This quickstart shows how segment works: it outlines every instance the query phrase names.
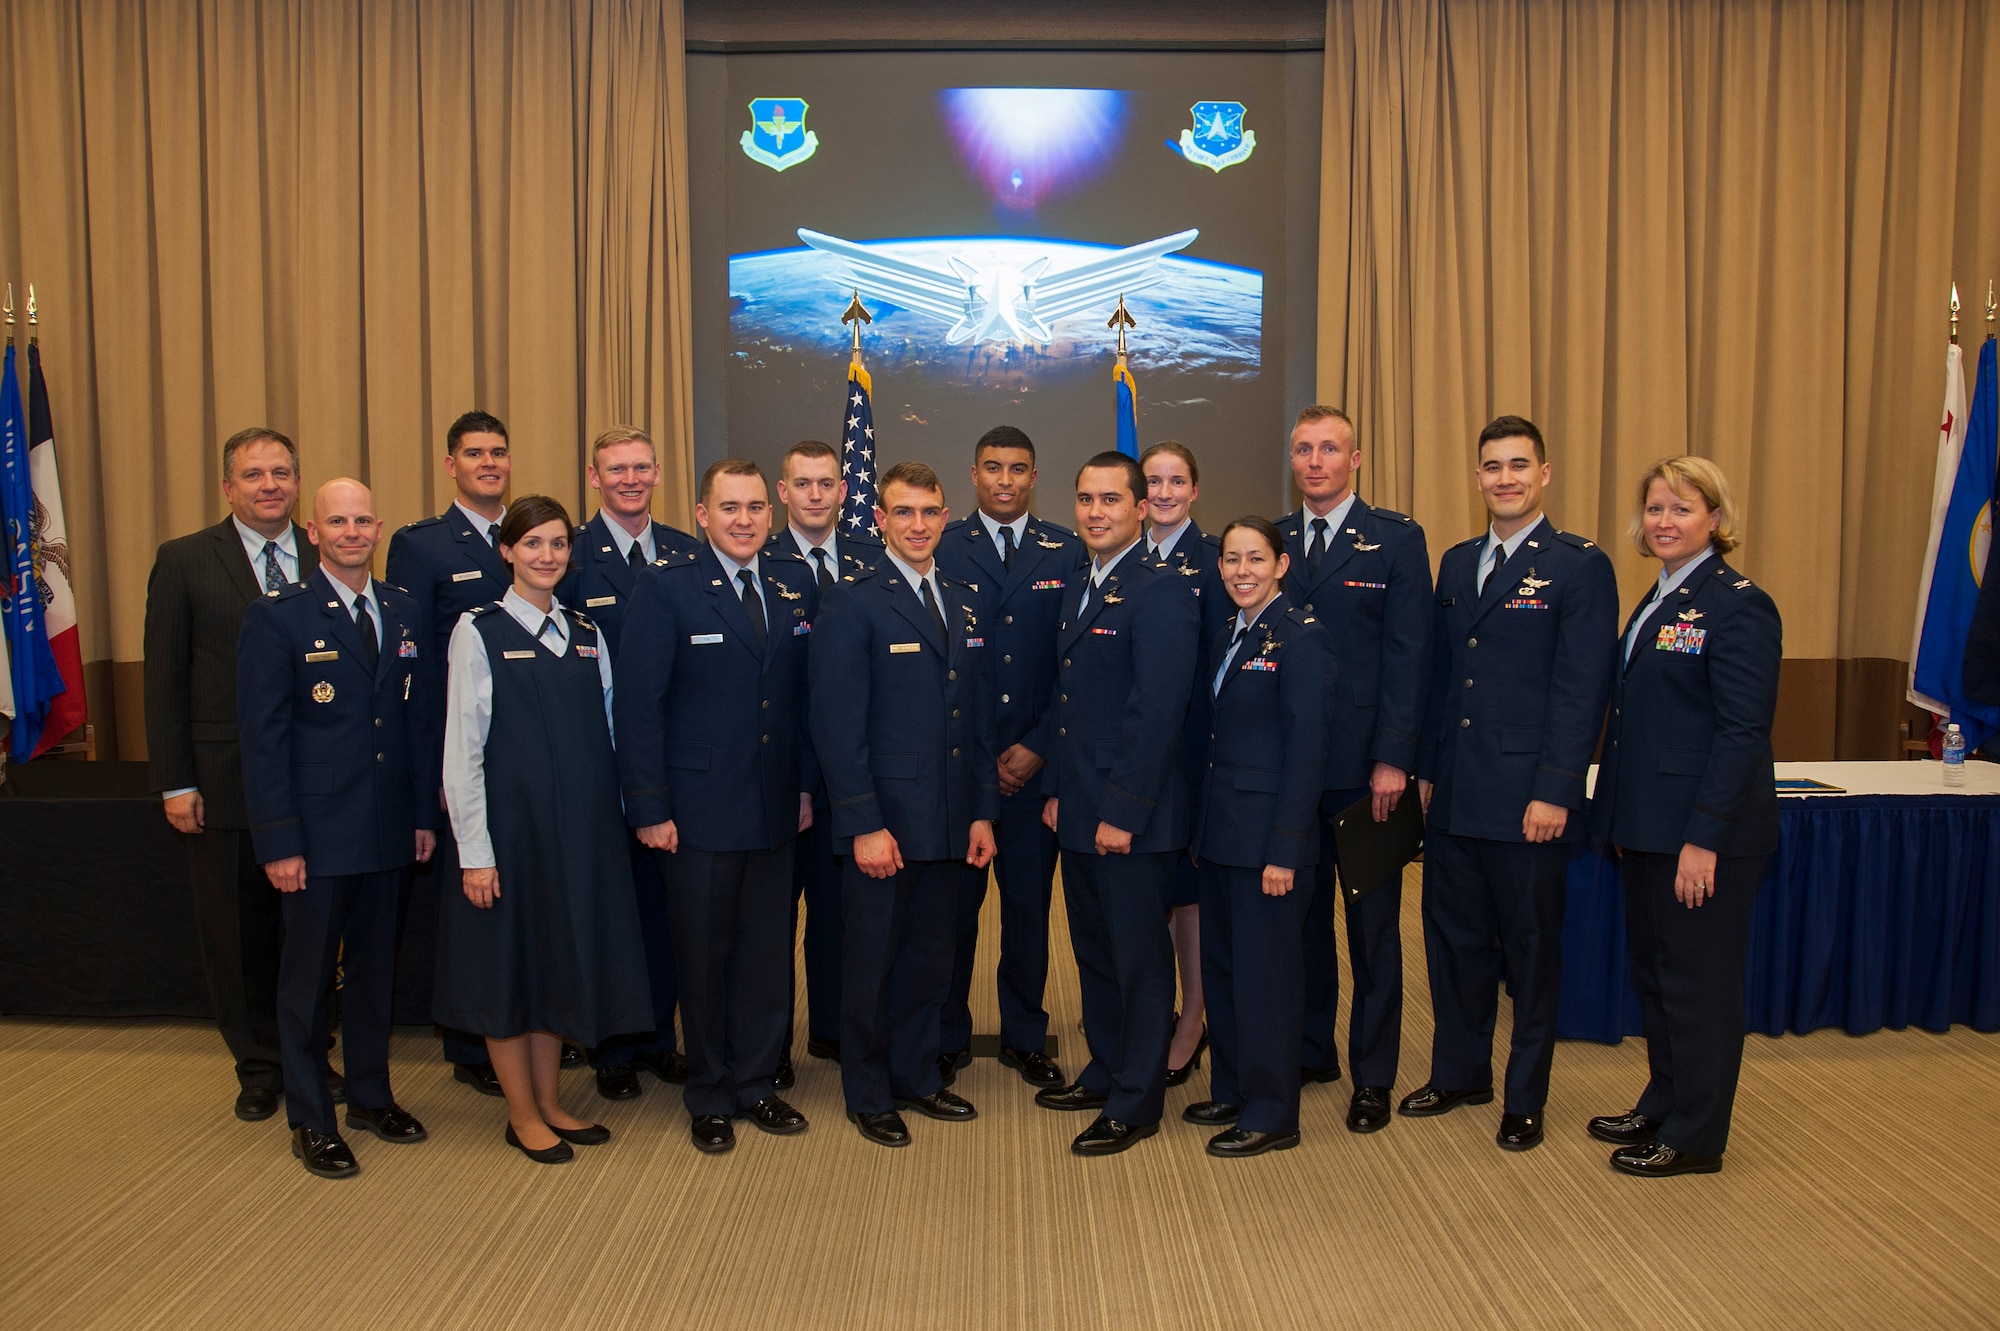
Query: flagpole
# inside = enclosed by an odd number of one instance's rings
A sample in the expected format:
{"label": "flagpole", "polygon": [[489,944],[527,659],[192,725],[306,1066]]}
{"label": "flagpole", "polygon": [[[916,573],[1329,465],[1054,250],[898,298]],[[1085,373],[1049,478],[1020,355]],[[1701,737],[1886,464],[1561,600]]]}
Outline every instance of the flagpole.
{"label": "flagpole", "polygon": [[1954,346],[1959,345],[1959,318],[1961,309],[1959,297],[1954,280],[1952,284],[1949,308],[1950,328],[1949,343]]}
{"label": "flagpole", "polygon": [[26,310],[29,333],[29,344],[31,348],[38,347],[38,311],[36,294],[34,285],[31,281],[28,285],[28,293]]}
{"label": "flagpole", "polygon": [[13,286],[8,280],[6,299],[4,307],[6,338],[9,345],[13,345],[16,339],[16,326]]}
{"label": "flagpole", "polygon": [[858,365],[862,364],[861,334],[863,325],[872,323],[872,315],[861,302],[859,298],[858,289],[854,289],[850,304],[840,318],[843,325],[852,325],[852,337],[851,364]]}

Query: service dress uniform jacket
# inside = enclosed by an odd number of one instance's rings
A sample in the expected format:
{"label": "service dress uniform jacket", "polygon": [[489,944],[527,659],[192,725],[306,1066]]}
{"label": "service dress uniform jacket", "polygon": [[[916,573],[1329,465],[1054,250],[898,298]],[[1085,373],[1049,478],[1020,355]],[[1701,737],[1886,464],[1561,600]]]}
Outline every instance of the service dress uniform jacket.
{"label": "service dress uniform jacket", "polygon": [[[1782,618],[1770,596],[1718,556],[1710,553],[1673,594],[1640,605],[1633,650],[1618,664],[1591,813],[1591,836],[1619,848],[1630,962],[1644,1017],[1651,1077],[1635,1111],[1659,1123],[1657,1141],[1687,1155],[1720,1156],[1726,1148],[1744,1037],[1743,981],[1756,891],[1780,837],[1770,732],[1777,699],[1782,653]],[[1692,910],[1676,902],[1673,889],[1681,847],[1690,844],[1718,855],[1712,897]]]}
{"label": "service dress uniform jacket", "polygon": [[[621,644],[624,624],[638,573],[610,531],[611,520],[601,510],[587,522],[576,528],[572,539],[570,571],[556,589],[557,599],[587,614],[616,654]],[[655,560],[686,554],[701,548],[705,544],[694,536],[654,520],[650,526]]]}
{"label": "service dress uniform jacket", "polygon": [[[1512,554],[1479,585],[1491,533],[1459,543],[1442,556],[1435,598],[1436,647],[1419,774],[1435,784],[1428,810],[1423,913],[1435,1028],[1430,1084],[1447,1092],[1478,1089],[1492,1084],[1492,1042],[1502,981],[1513,993],[1513,1019],[1504,1108],[1514,1115],[1537,1116],[1545,1105],[1556,1032],[1569,844],[1584,835],[1585,777],[1601,731],[1616,647],[1617,584],[1610,560],[1593,542],[1540,519],[1519,537]],[[1522,822],[1531,800],[1570,810],[1563,832],[1550,843],[1527,843]]]}
{"label": "service dress uniform jacket", "polygon": [[[1335,645],[1339,679],[1330,707],[1331,730],[1321,809],[1322,853],[1306,922],[1304,1057],[1308,1067],[1330,1077],[1339,1065],[1335,1027],[1339,977],[1334,938],[1337,852],[1333,825],[1339,812],[1366,794],[1374,765],[1380,761],[1410,773],[1416,771],[1432,642],[1431,575],[1423,529],[1405,515],[1371,506],[1356,496],[1315,567],[1306,555],[1314,533],[1312,513],[1303,507],[1277,522],[1291,562],[1285,585],[1291,601],[1325,625]],[[1392,1087],[1399,1054],[1403,987],[1400,930],[1401,889],[1399,880],[1379,887],[1344,907],[1355,990],[1350,1009],[1348,1055],[1355,1087]]]}
{"label": "service dress uniform jacket", "polygon": [[[1164,556],[1152,561],[1187,581],[1200,606],[1200,640],[1204,660],[1217,635],[1231,622],[1237,610],[1223,585],[1220,569],[1221,538],[1205,533],[1192,517]],[[1198,669],[1187,717],[1185,757],[1191,790],[1197,790],[1206,764],[1206,747],[1210,730],[1210,691],[1204,687],[1207,670]],[[1199,875],[1192,860],[1184,857],[1176,866],[1175,907],[1199,904]],[[1147,535],[1145,549],[1153,548]]]}

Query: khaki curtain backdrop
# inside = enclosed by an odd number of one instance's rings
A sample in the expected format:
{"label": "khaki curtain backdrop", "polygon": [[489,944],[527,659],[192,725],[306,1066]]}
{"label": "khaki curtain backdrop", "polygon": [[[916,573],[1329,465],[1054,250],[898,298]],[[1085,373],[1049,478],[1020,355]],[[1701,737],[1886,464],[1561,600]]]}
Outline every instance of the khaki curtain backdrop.
{"label": "khaki curtain backdrop", "polygon": [[459,412],[478,405],[508,422],[516,457],[513,493],[545,492],[578,505],[588,438],[614,422],[648,426],[663,453],[662,515],[685,525],[692,501],[684,39],[678,0],[0,0],[0,278],[37,286],[99,756],[143,755],[139,679],[144,589],[157,543],[221,518],[219,441],[240,427],[268,423],[300,443],[307,490],[339,473],[368,481],[390,528],[443,508],[453,493],[442,464],[444,429]]}
{"label": "khaki curtain backdrop", "polygon": [[[1328,9],[1320,281],[1319,394],[1353,411],[1364,443],[1364,494],[1423,522],[1435,553],[1482,528],[1470,450],[1481,424],[1504,411],[1534,418],[1552,443],[1551,516],[1613,552],[1628,610],[1656,570],[1624,537],[1637,476],[1658,456],[1686,451],[1714,458],[1734,483],[1748,519],[1738,565],[1772,593],[1784,614],[1787,667],[1777,738],[1781,757],[1893,757],[1932,486],[1952,278],[1971,309],[2000,265],[2000,5],[1980,0],[1333,0]],[[1962,324],[1969,376],[1983,315]]]}

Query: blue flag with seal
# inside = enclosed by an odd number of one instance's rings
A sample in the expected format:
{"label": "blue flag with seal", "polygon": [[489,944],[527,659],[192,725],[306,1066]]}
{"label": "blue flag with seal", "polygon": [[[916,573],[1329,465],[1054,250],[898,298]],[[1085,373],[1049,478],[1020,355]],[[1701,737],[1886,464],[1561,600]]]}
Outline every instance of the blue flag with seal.
{"label": "blue flag with seal", "polygon": [[1118,452],[1134,458],[1138,457],[1136,417],[1136,382],[1122,356],[1114,370],[1114,379],[1116,399],[1116,447]]}
{"label": "blue flag with seal", "polygon": [[800,98],[756,98],[749,103],[753,126],[743,133],[740,142],[745,155],[775,171],[782,172],[811,158],[818,147],[817,135],[804,126],[809,104]]}
{"label": "blue flag with seal", "polygon": [[1976,701],[1966,692],[1963,663],[1991,540],[1996,477],[2000,469],[2000,362],[1996,362],[1995,339],[1988,337],[1980,349],[1969,416],[1950,497],[1933,556],[1934,568],[1925,603],[1913,671],[1914,691],[1946,706],[1946,719],[1959,725],[1970,751],[2000,732],[2000,707]]}
{"label": "blue flag with seal", "polygon": [[0,375],[0,530],[5,536],[5,582],[0,587],[0,621],[4,621],[15,709],[9,745],[14,760],[26,761],[36,750],[55,697],[65,689],[46,631],[43,599],[34,563],[34,495],[25,415],[14,346],[8,345]]}
{"label": "blue flag with seal", "polygon": [[1235,101],[1200,101],[1191,107],[1192,127],[1181,132],[1178,147],[1185,159],[1218,172],[1249,159],[1256,145],[1255,132],[1244,128],[1245,105]]}

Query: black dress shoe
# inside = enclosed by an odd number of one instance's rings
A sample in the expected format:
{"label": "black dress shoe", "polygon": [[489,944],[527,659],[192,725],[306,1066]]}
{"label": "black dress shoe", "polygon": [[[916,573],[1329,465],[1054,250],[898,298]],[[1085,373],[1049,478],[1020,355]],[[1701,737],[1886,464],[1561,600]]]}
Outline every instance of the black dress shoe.
{"label": "black dress shoe", "polygon": [[359,1166],[348,1145],[340,1136],[320,1133],[313,1129],[301,1126],[292,1130],[292,1155],[301,1160],[308,1172],[319,1177],[334,1179],[350,1178],[358,1174]]}
{"label": "black dress shoe", "polygon": [[1302,1087],[1315,1083],[1324,1084],[1338,1081],[1341,1077],[1340,1065],[1336,1062],[1323,1067],[1302,1067],[1300,1076]]}
{"label": "black dress shoe", "polygon": [[1485,1105],[1493,1100],[1492,1086],[1468,1090],[1446,1091],[1427,1083],[1401,1099],[1397,1112],[1405,1116],[1423,1117],[1443,1114],[1461,1105]]}
{"label": "black dress shoe", "polygon": [[257,1122],[267,1120],[275,1114],[279,1105],[280,1093],[269,1089],[254,1087],[243,1087],[235,1101],[234,1112],[236,1117],[245,1122]]}
{"label": "black dress shoe", "polygon": [[939,1056],[937,1066],[944,1086],[949,1087],[955,1084],[957,1071],[970,1066],[973,1057],[968,1050],[942,1053]]}
{"label": "black dress shoe", "polygon": [[971,1103],[947,1090],[941,1090],[928,1096],[915,1098],[897,1097],[895,1102],[899,1107],[913,1110],[926,1116],[943,1121],[960,1122],[969,1121],[977,1117],[977,1111]]}
{"label": "black dress shoe", "polygon": [[696,1148],[706,1153],[722,1153],[733,1149],[736,1141],[732,1123],[728,1117],[719,1115],[703,1115],[692,1118],[690,1130],[691,1138]]}
{"label": "black dress shoe", "polygon": [[568,1042],[564,1042],[559,1062],[559,1067],[566,1070],[584,1066],[587,1060],[583,1050],[577,1046]]}
{"label": "black dress shoe", "polygon": [[688,1064],[685,1055],[677,1050],[634,1052],[631,1061],[632,1067],[649,1071],[664,1083],[685,1084],[688,1079]]}
{"label": "black dress shoe", "polygon": [[600,1067],[594,1069],[597,1093],[601,1098],[611,1101],[625,1100],[639,1097],[642,1092],[636,1067],[630,1063],[616,1066]]}
{"label": "black dress shoe", "polygon": [[470,1087],[482,1094],[498,1098],[504,1098],[504,1093],[491,1062],[472,1065],[454,1065],[454,1080]]}
{"label": "black dress shoe", "polygon": [[347,1106],[344,1117],[345,1124],[350,1128],[366,1131],[383,1141],[398,1144],[411,1144],[427,1140],[427,1133],[422,1124],[412,1115],[393,1102],[386,1106],[372,1109],[354,1105]]}
{"label": "black dress shoe", "polygon": [[745,1116],[759,1129],[775,1135],[788,1135],[803,1131],[808,1127],[808,1121],[802,1113],[781,1098],[774,1095],[763,1098],[755,1103]]}
{"label": "black dress shoe", "polygon": [[816,1037],[810,1037],[806,1046],[808,1055],[814,1058],[837,1062],[840,1058],[840,1042],[836,1039],[827,1039]]}
{"label": "black dress shoe", "polygon": [[329,1067],[326,1072],[326,1083],[332,1102],[336,1105],[343,1105],[347,1103],[347,1087],[342,1073]]}
{"label": "black dress shoe", "polygon": [[906,1125],[900,1114],[893,1111],[866,1114],[849,1111],[848,1118],[857,1125],[862,1136],[873,1143],[888,1147],[903,1147],[910,1144],[910,1136]]}
{"label": "black dress shoe", "polygon": [[1587,1124],[1587,1132],[1593,1138],[1620,1146],[1638,1145],[1655,1140],[1661,1121],[1648,1118],[1635,1110],[1622,1115],[1592,1117]]}
{"label": "black dress shoe", "polygon": [[1345,1125],[1350,1131],[1361,1134],[1377,1131],[1386,1126],[1391,1118],[1389,1098],[1391,1087],[1363,1086],[1356,1089],[1351,1098]]}
{"label": "black dress shoe", "polygon": [[1657,1141],[1653,1141],[1620,1148],[1612,1153],[1609,1163],[1619,1172],[1642,1177],[1670,1177],[1683,1174],[1704,1174],[1721,1172],[1722,1155],[1696,1155],[1684,1153]]}
{"label": "black dress shoe", "polygon": [[1061,1086],[1065,1080],[1059,1067],[1040,1050],[1026,1051],[1002,1045],[997,1056],[1000,1065],[1018,1070],[1023,1081],[1038,1088]]}
{"label": "black dress shoe", "polygon": [[505,1130],[505,1141],[520,1151],[531,1160],[537,1163],[550,1165],[568,1162],[574,1157],[574,1152],[568,1141],[562,1140],[559,1132],[557,1142],[549,1148],[533,1149],[526,1146],[515,1132],[510,1123]]}
{"label": "black dress shoe", "polygon": [[789,1050],[780,1055],[772,1078],[774,1087],[780,1090],[791,1089],[797,1082]]}
{"label": "black dress shoe", "polygon": [[579,1129],[569,1129],[550,1124],[550,1129],[563,1141],[574,1145],[593,1146],[605,1144],[611,1139],[612,1133],[608,1128],[597,1124],[591,1124]]}
{"label": "black dress shoe", "polygon": [[1503,1149],[1514,1151],[1525,1151],[1540,1145],[1544,1136],[1544,1125],[1541,1115],[1523,1115],[1504,1113],[1495,1142]]}
{"label": "black dress shoe", "polygon": [[1169,1067],[1165,1077],[1165,1086],[1172,1087],[1183,1085],[1200,1066],[1202,1054],[1208,1045],[1209,1039],[1208,1031],[1204,1025],[1196,1047],[1188,1062],[1177,1068]]}
{"label": "black dress shoe", "polygon": [[1073,1141],[1071,1150],[1078,1155],[1091,1156],[1111,1155],[1124,1151],[1139,1141],[1156,1134],[1159,1130],[1159,1124],[1133,1125],[1101,1116]]}
{"label": "black dress shoe", "polygon": [[1183,1119],[1188,1122],[1206,1126],[1219,1126],[1234,1123],[1241,1113],[1241,1105],[1212,1100],[1205,1100],[1188,1105],[1182,1112]]}
{"label": "black dress shoe", "polygon": [[1255,1132],[1232,1127],[1211,1138],[1205,1147],[1209,1154],[1224,1158],[1238,1158],[1259,1155],[1270,1151],[1290,1149],[1298,1145],[1301,1139],[1299,1132],[1279,1133]]}
{"label": "black dress shoe", "polygon": [[1047,1109],[1065,1111],[1100,1110],[1108,1103],[1108,1096],[1104,1093],[1088,1089],[1079,1083],[1066,1086],[1051,1087],[1037,1092],[1034,1098],[1036,1105]]}

